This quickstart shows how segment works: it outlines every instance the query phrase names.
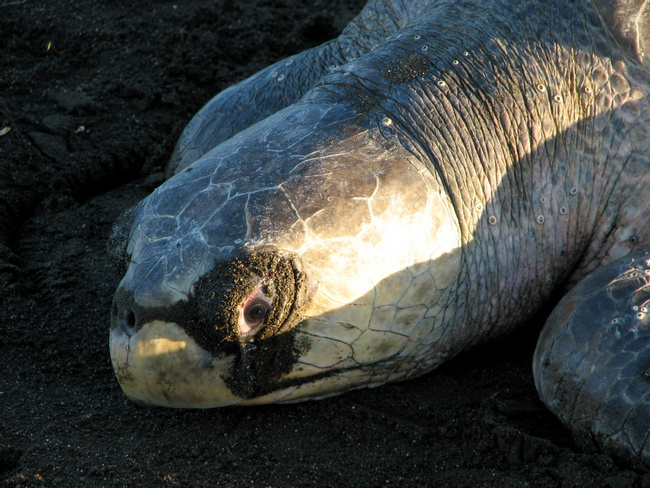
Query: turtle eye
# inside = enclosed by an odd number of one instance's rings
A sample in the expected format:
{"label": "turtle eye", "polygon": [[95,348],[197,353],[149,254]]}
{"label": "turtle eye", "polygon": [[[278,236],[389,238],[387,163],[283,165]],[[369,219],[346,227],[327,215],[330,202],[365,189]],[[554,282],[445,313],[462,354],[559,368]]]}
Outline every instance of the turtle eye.
{"label": "turtle eye", "polygon": [[263,285],[257,288],[248,298],[241,307],[238,322],[238,326],[240,337],[248,337],[254,335],[260,329],[266,318],[270,310],[272,302],[271,298],[265,295],[267,287]]}
{"label": "turtle eye", "polygon": [[258,325],[263,321],[267,314],[269,310],[269,304],[262,300],[258,300],[253,303],[249,304],[244,308],[244,317],[249,326],[254,327]]}

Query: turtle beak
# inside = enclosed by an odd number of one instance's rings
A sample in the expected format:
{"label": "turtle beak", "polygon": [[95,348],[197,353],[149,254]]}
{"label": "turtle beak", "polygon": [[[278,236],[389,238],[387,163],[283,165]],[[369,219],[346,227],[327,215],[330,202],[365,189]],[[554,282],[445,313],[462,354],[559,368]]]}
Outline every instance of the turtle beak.
{"label": "turtle beak", "polygon": [[128,325],[113,327],[110,333],[110,351],[112,364],[119,383],[128,398],[139,404],[183,408],[206,408],[231,405],[241,402],[243,399],[232,394],[221,374],[232,369],[232,356],[214,357],[201,348],[177,323],[153,320],[141,326],[135,331],[129,330]]}

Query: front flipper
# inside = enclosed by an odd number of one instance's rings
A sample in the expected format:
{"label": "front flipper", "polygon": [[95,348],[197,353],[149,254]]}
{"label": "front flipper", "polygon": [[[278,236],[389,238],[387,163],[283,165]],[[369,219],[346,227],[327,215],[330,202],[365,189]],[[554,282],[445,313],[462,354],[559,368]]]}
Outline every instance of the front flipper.
{"label": "front flipper", "polygon": [[339,37],[322,45],[280,61],[239,83],[219,93],[204,106],[187,125],[180,137],[166,170],[167,178],[185,168],[210,150],[240,131],[297,101],[326,74],[332,69],[348,62],[369,51],[419,15],[430,0],[371,0],[343,31]]}
{"label": "front flipper", "polygon": [[536,387],[543,402],[572,432],[580,448],[598,448],[632,464],[650,466],[650,249],[646,248],[599,269],[576,286],[559,304],[551,314],[539,338],[533,364]]}

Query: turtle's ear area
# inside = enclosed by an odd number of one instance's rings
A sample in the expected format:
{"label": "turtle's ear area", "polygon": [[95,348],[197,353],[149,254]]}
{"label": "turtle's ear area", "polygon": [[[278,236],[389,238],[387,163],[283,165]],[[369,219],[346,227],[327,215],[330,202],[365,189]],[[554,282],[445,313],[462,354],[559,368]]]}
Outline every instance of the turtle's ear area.
{"label": "turtle's ear area", "polygon": [[132,227],[136,214],[143,202],[140,202],[123,213],[116,221],[113,225],[107,244],[107,251],[111,265],[122,277],[126,272],[130,260],[130,256],[127,251],[127,247],[129,242]]}
{"label": "turtle's ear area", "polygon": [[592,0],[592,1],[605,25],[616,40],[636,62],[650,68],[650,0]]}

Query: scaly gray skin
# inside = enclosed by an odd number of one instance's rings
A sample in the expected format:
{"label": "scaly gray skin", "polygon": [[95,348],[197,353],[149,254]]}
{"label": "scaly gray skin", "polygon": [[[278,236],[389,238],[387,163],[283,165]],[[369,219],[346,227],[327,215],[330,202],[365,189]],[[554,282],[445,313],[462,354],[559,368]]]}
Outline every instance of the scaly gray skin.
{"label": "scaly gray skin", "polygon": [[[373,14],[383,2],[371,2],[340,40],[264,71],[214,99],[186,129],[171,165],[172,177],[118,223],[113,238],[115,251],[128,265],[112,306],[111,354],[116,374],[127,396],[142,403],[178,407],[206,407],[316,398],[422,374],[476,343],[503,334],[535,313],[555,290],[570,286],[601,267],[550,320],[536,355],[535,379],[544,402],[578,434],[631,461],[650,465],[650,447],[644,443],[650,427],[644,383],[650,360],[639,345],[617,357],[631,360],[621,374],[608,372],[605,383],[581,362],[585,352],[603,352],[593,363],[607,362],[611,350],[584,346],[586,324],[599,337],[598,311],[577,312],[575,307],[593,292],[597,304],[612,296],[615,309],[640,300],[633,291],[618,295],[618,276],[626,277],[625,255],[648,246],[650,113],[646,99],[650,84],[644,53],[647,27],[645,2],[589,1],[434,0],[420,3],[384,2],[379,36],[371,36]],[[628,392],[623,416],[597,409],[601,397],[618,402],[620,390]],[[251,115],[250,105],[230,107],[230,100],[261,100],[261,115]],[[329,59],[308,77],[314,59]],[[613,337],[628,335],[617,326]],[[635,335],[639,323],[627,320]],[[637,382],[628,387],[632,368]]]}

